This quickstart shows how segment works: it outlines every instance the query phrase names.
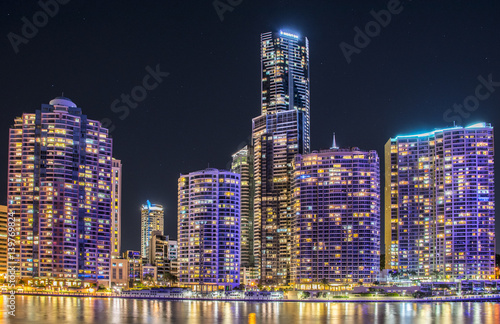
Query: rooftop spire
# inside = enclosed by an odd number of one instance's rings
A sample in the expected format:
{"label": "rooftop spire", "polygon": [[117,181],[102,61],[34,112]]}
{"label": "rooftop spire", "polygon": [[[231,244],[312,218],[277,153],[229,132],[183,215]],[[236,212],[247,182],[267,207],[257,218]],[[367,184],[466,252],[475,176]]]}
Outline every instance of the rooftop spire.
{"label": "rooftop spire", "polygon": [[336,139],[336,135],[334,131],[333,133],[333,138],[332,145],[331,149],[338,149],[339,147],[337,146]]}

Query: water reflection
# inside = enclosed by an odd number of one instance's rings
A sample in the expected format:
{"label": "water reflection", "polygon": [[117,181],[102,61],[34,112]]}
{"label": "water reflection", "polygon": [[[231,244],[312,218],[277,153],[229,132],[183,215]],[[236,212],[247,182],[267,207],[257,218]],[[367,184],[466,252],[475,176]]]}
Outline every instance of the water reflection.
{"label": "water reflection", "polygon": [[42,296],[16,296],[16,318],[7,315],[7,296],[1,296],[0,303],[0,323],[72,324],[77,323],[95,323],[99,324],[112,323],[120,324],[129,323],[187,323],[191,324],[230,323],[247,323],[251,324],[264,323],[306,324],[311,323],[420,323],[424,324],[437,323],[449,324],[468,323],[500,324],[500,303],[347,303],[261,303],[201,301],[174,301],[114,299],[69,298]]}

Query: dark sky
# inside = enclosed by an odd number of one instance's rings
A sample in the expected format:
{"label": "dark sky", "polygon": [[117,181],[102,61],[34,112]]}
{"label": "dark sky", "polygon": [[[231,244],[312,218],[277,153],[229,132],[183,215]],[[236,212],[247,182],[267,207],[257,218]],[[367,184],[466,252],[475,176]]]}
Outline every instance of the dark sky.
{"label": "dark sky", "polygon": [[[210,167],[226,168],[232,154],[247,141],[251,130],[251,119],[260,114],[260,33],[285,27],[308,37],[310,43],[312,149],[328,148],[331,143],[331,133],[336,131],[339,146],[357,146],[364,149],[376,149],[383,160],[383,146],[390,137],[451,126],[442,116],[446,111],[475,92],[479,75],[500,82],[500,4],[499,0],[481,1],[402,1],[403,8],[360,53],[351,55],[352,62],[348,64],[339,46],[343,41],[353,46],[356,26],[362,29],[373,19],[369,11],[387,9],[388,1],[297,1],[223,0],[237,5],[220,20],[211,0],[195,1],[134,1],[70,0],[46,23],[41,21],[38,33],[19,46],[17,55],[7,36],[11,32],[22,36],[23,16],[31,22],[41,9],[36,1],[2,0],[0,6],[1,41],[0,48],[2,115],[0,122],[0,183],[0,203],[6,204],[8,127],[24,112],[33,112],[63,91],[92,119],[110,118],[113,122],[114,156],[123,161],[123,249],[140,249],[140,205],[148,200],[166,206],[165,232],[176,238],[177,179],[180,174]],[[148,65],[154,70],[158,64],[161,71],[169,73],[123,121],[119,117],[124,114],[111,112],[112,102],[142,83]],[[493,87],[494,92],[462,123],[466,125],[481,121],[499,125],[500,87]],[[500,234],[500,219],[496,230]]]}

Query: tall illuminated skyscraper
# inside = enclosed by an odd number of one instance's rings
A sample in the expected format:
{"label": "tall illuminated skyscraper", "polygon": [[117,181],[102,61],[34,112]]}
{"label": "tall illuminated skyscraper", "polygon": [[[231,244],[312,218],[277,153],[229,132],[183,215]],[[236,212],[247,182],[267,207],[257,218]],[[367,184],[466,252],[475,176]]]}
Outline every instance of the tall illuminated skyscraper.
{"label": "tall illuminated skyscraper", "polygon": [[323,280],[338,285],[362,282],[374,282],[378,276],[380,267],[380,174],[379,157],[375,151],[362,151],[357,148],[347,149],[333,148],[309,154],[296,156],[294,162],[293,207],[295,214],[293,225],[292,283],[299,289],[320,289]]}
{"label": "tall illuminated skyscraper", "polygon": [[121,255],[121,196],[122,170],[122,166],[121,161],[113,158],[112,161],[112,220],[111,232],[112,242],[111,244],[112,252],[111,251],[112,258],[119,258]]}
{"label": "tall illuminated skyscraper", "polygon": [[308,153],[310,149],[310,120],[309,47],[307,38],[283,31],[275,33],[265,33],[261,35],[261,68],[262,78],[261,93],[262,99],[261,116],[254,118],[252,122],[252,145],[254,149],[254,179],[255,187],[254,210],[254,254],[255,262],[259,269],[261,282],[265,284],[287,284],[290,279],[291,233],[292,208],[291,203],[292,162],[295,155]]}
{"label": "tall illuminated skyscraper", "polygon": [[179,282],[183,285],[190,286],[198,291],[214,291],[222,289],[228,289],[239,285],[240,257],[240,175],[228,171],[213,169],[207,169],[180,176],[178,183],[178,252]]}
{"label": "tall illuminated skyscraper", "polygon": [[385,148],[386,160],[386,200],[385,204],[386,244],[386,268],[393,269],[415,271],[418,276],[434,276],[438,271],[446,279],[490,279],[494,277],[495,248],[494,155],[493,128],[488,124],[477,124],[466,127],[455,127],[422,134],[396,137],[388,141]]}
{"label": "tall illuminated skyscraper", "polygon": [[89,119],[69,98],[57,97],[48,104],[44,104],[34,113],[26,113],[15,119],[9,133],[8,194],[8,211],[14,213],[19,241],[17,248],[17,259],[11,263],[18,269],[18,278],[56,278],[72,280],[77,279],[108,284],[111,247],[111,226],[112,204],[111,198],[112,142],[107,129],[102,127],[101,122]]}
{"label": "tall illuminated skyscraper", "polygon": [[253,152],[251,147],[246,146],[233,155],[231,171],[240,175],[241,179],[241,267],[249,267],[254,265],[253,248],[253,203],[254,193],[253,170]]}
{"label": "tall illuminated skyscraper", "polygon": [[146,205],[142,205],[141,210],[141,256],[143,260],[143,264],[150,264],[151,260],[149,260],[150,250],[150,244],[153,232],[158,231],[162,236],[164,233],[164,209],[162,205],[151,204],[149,200],[148,200]]}
{"label": "tall illuminated skyscraper", "polygon": [[261,115],[268,115],[291,110],[295,110],[303,112],[302,131],[300,140],[305,152],[310,151],[310,92],[309,69],[309,43],[307,38],[288,32],[282,30],[278,32],[269,32],[261,34],[261,74],[262,78],[261,89],[262,102]]}

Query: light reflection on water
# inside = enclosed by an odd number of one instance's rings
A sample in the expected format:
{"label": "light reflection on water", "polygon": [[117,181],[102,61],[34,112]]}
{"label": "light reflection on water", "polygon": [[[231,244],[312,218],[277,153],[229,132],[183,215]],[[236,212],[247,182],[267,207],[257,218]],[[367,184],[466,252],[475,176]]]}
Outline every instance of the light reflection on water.
{"label": "light reflection on water", "polygon": [[16,296],[16,317],[10,317],[6,312],[7,295],[0,298],[0,323],[70,324],[77,323],[117,324],[132,323],[187,323],[191,324],[232,323],[274,323],[299,324],[318,323],[416,323],[429,324],[433,323],[448,324],[473,323],[500,324],[500,303],[328,303],[259,303],[237,302],[195,301],[175,301],[112,299],[72,298],[41,296]]}

